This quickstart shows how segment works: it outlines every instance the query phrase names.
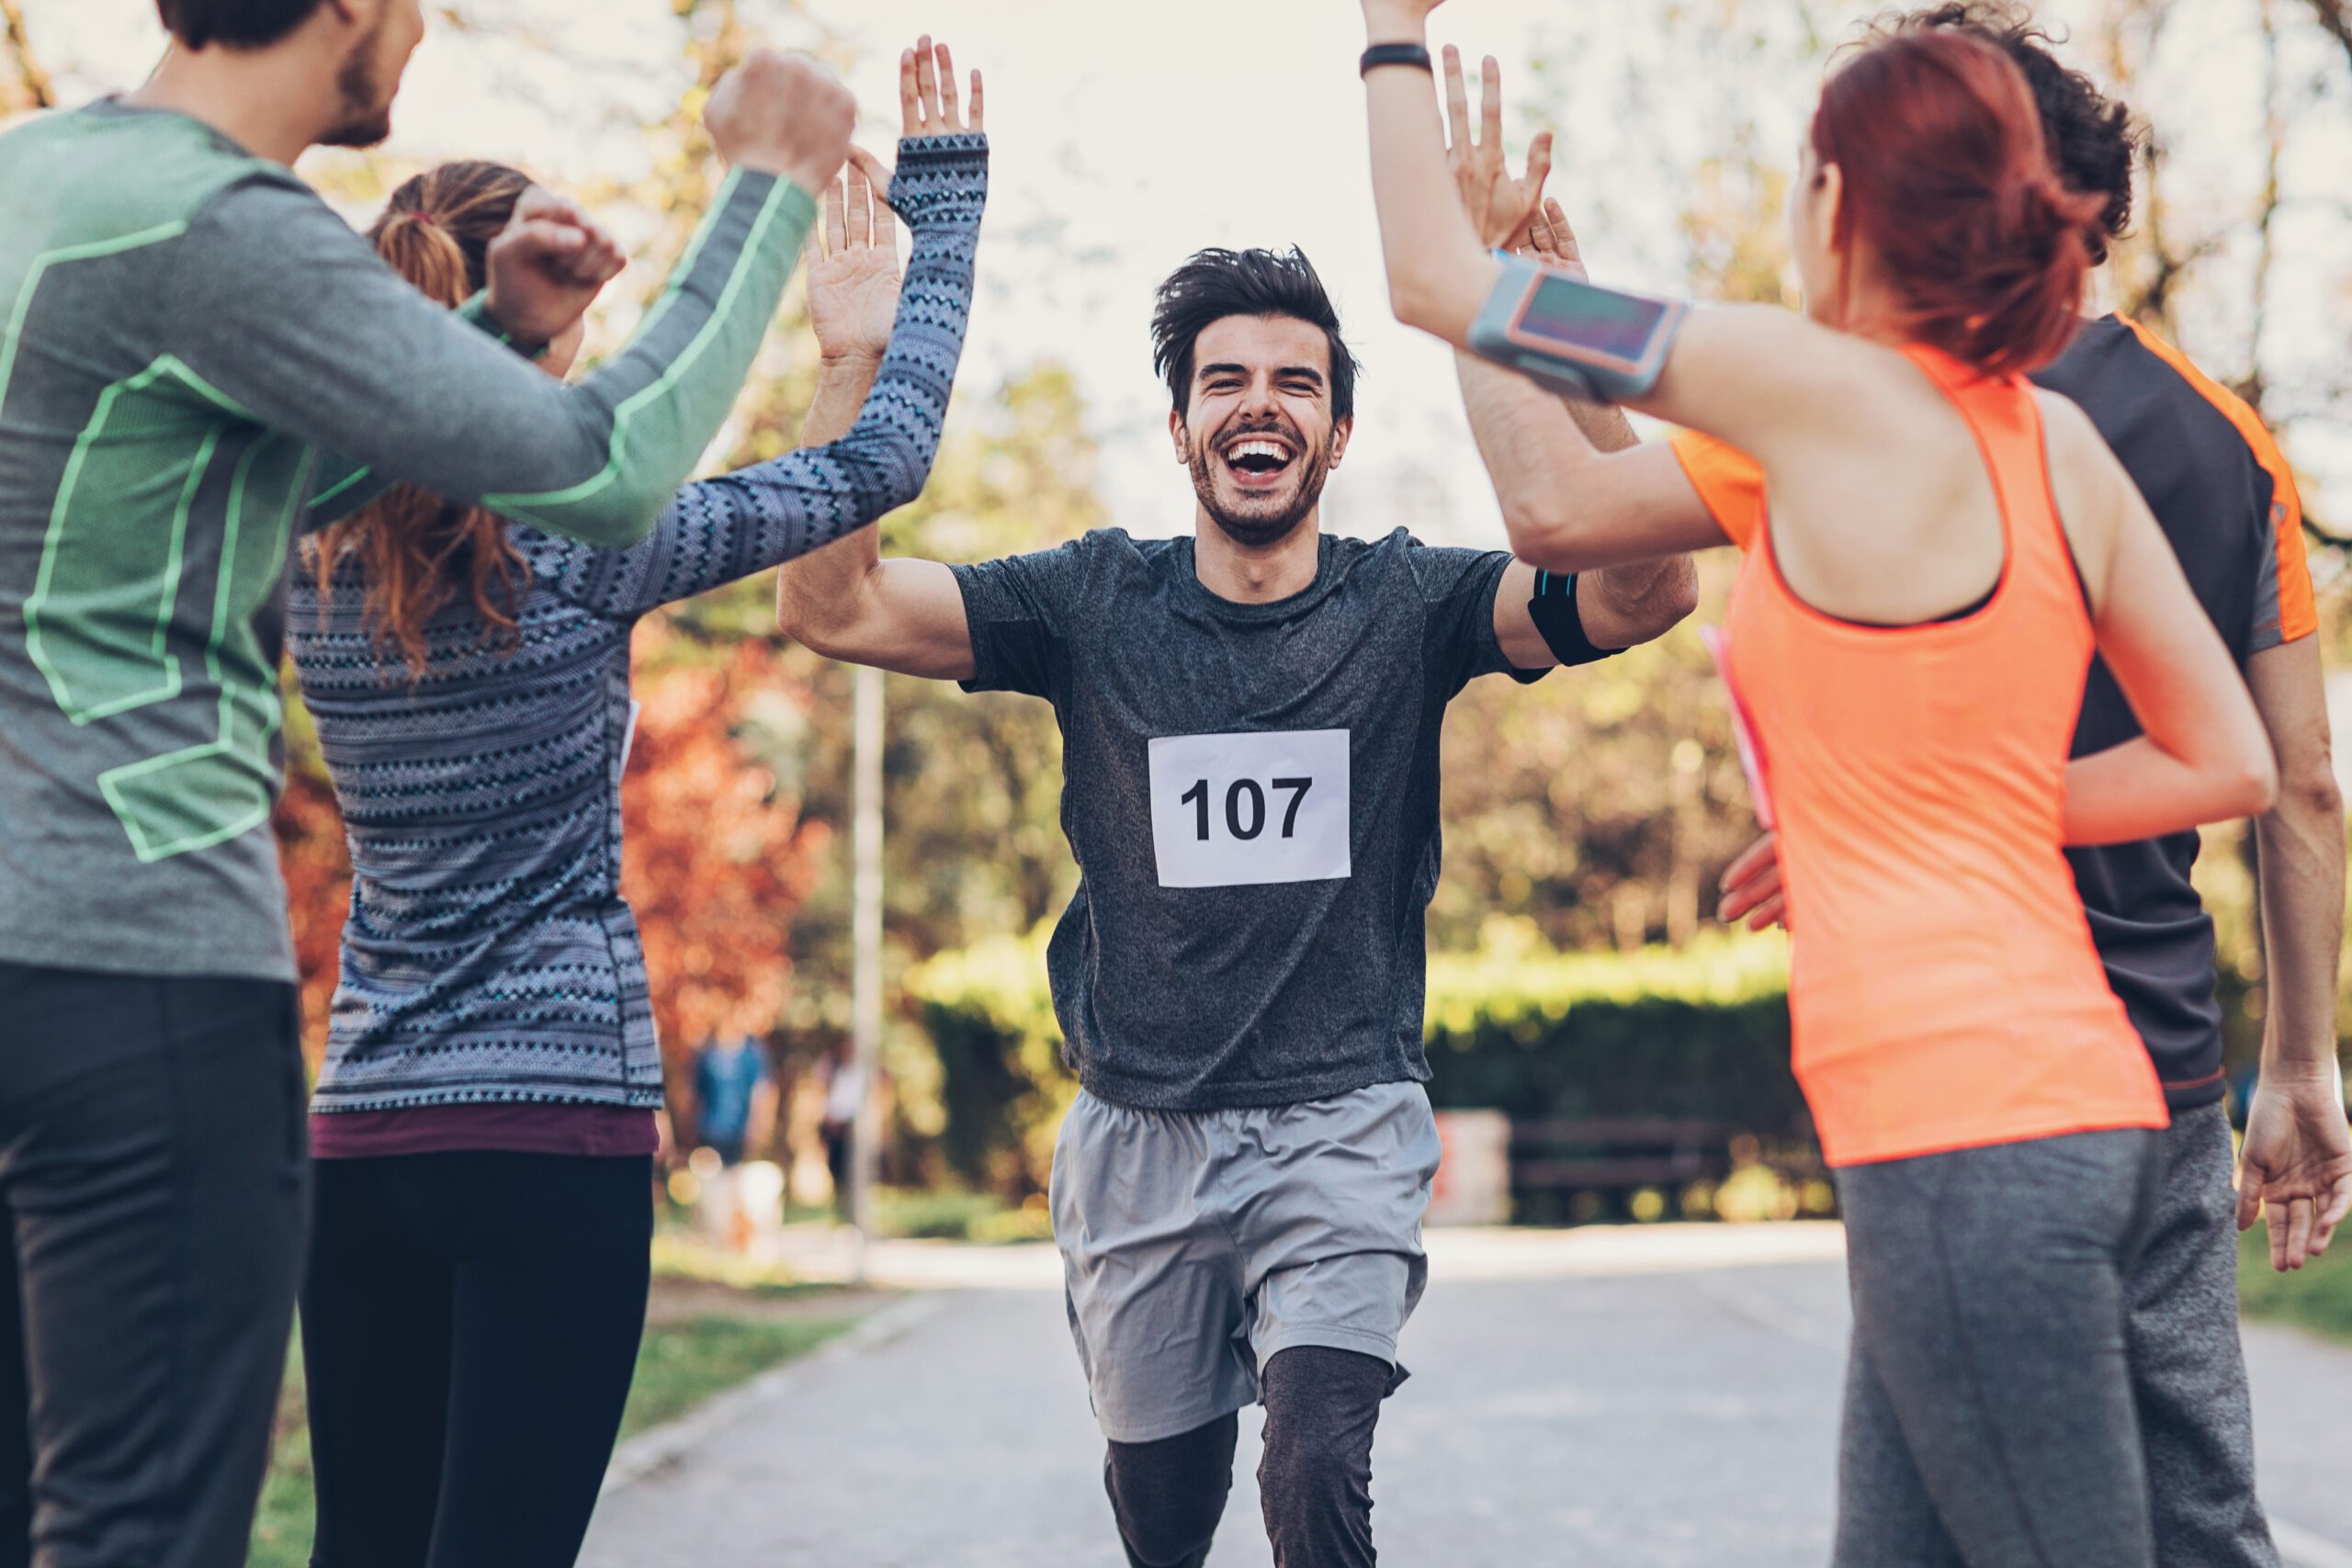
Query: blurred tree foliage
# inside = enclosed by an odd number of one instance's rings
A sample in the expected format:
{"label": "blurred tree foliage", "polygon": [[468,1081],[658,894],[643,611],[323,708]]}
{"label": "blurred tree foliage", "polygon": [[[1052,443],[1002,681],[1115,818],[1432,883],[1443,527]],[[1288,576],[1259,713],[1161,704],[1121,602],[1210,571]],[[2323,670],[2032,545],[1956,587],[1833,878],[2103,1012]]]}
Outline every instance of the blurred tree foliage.
{"label": "blurred tree foliage", "polygon": [[[1432,1040],[1454,1078],[1553,1103],[1505,1069],[1530,1040],[1568,1042],[1562,1019],[1506,1012],[1596,949],[1633,953],[1616,977],[1578,970],[1575,985],[1603,989],[1659,972],[1641,949],[1705,936],[1714,872],[1752,832],[1718,682],[1688,632],[1529,689],[1480,681],[1459,700],[1446,733],[1446,874],[1432,908]],[[639,641],[638,691],[648,705],[625,792],[630,893],[644,919],[657,1006],[672,1059],[740,1009],[773,1017],[789,1055],[812,1055],[847,1032],[849,672],[776,637],[764,577],[650,618]],[[2352,378],[2282,321],[2286,260],[2352,221],[2319,136],[2341,135],[2352,50],[2335,0],[2050,0],[2038,10],[2075,26],[2067,50],[2159,120],[2136,233],[2115,266],[2118,303],[2177,339],[2282,425],[2290,455],[2306,434],[2342,425]],[[1035,1181],[1068,1083],[1055,1064],[1038,935],[1067,898],[1075,873],[1058,829],[1059,736],[1043,702],[892,678],[887,763],[888,967],[893,995],[907,996],[885,1047],[904,1125],[967,1180],[1010,1190]],[[1792,148],[1819,62],[1880,0],[1670,0],[1639,13],[1561,8],[1552,45],[1511,90],[1519,113],[1563,130],[1557,192],[1600,245],[1594,265],[1687,278],[1702,297],[1792,303],[1782,221]],[[886,549],[956,561],[1047,547],[1104,524],[1082,395],[1064,368],[1044,360],[958,401],[929,492],[885,524]],[[667,0],[684,99],[640,130],[650,155],[641,175],[578,190],[639,244],[626,294],[599,310],[591,344],[617,344],[685,242],[714,183],[699,109],[720,69],[773,23],[807,40],[814,28],[799,0]],[[293,773],[280,829],[316,1035],[348,881],[331,796],[298,703],[288,729]],[[797,445],[815,362],[797,301],[775,332],[720,448],[730,466],[767,458]],[[2214,852],[2202,872],[2220,919],[2234,1039],[2243,1049],[2258,1028],[2260,969],[2245,858]],[[0,117],[49,101],[51,62],[38,53],[41,0],[0,0]],[[2256,73],[2246,134],[2163,113],[2183,81],[2205,70]],[[334,154],[305,170],[354,209],[372,204],[413,166],[386,154]],[[447,0],[435,9],[460,35],[548,49],[514,0]],[[2314,558],[2331,637],[2343,652],[2342,563],[2329,549]],[[1675,222],[1645,227],[1621,191],[1684,192]],[[1718,618],[1734,564],[1722,553],[1703,563],[1701,619]],[[2198,58],[2216,16],[2252,48]],[[1464,1024],[1447,1009],[1467,986],[1487,1010]],[[1664,1016],[1622,1011],[1626,1037],[1664,1028]],[[1667,996],[1684,1023],[1715,1011]],[[1691,91],[1692,82],[1744,84],[1744,91]],[[1604,1018],[1587,999],[1578,1030]]]}

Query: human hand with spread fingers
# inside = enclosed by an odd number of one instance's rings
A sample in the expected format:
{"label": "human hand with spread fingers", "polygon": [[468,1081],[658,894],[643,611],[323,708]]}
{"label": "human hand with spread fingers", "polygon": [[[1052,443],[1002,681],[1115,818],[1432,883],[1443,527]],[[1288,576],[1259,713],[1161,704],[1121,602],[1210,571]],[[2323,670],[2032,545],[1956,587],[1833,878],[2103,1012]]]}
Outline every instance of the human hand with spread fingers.
{"label": "human hand with spread fingers", "polygon": [[1504,145],[1499,63],[1490,55],[1482,63],[1481,115],[1476,136],[1472,135],[1467,94],[1459,50],[1448,44],[1442,53],[1448,139],[1447,158],[1464,208],[1485,245],[1519,252],[1530,245],[1530,222],[1542,216],[1543,187],[1551,169],[1553,139],[1550,131],[1539,132],[1532,141],[1522,175],[1511,175]]}

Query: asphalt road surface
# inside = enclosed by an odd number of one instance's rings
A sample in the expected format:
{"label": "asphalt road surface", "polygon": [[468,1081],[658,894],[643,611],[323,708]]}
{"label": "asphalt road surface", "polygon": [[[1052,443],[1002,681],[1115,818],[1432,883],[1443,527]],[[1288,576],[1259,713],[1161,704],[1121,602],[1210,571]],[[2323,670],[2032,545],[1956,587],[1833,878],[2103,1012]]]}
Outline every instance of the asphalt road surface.
{"label": "asphalt road surface", "polygon": [[[1402,1349],[1414,1376],[1388,1404],[1374,1449],[1375,1537],[1384,1562],[1468,1568],[1587,1563],[1614,1568],[1820,1568],[1827,1560],[1838,1397],[1848,1323],[1838,1233],[1831,1225],[1434,1234],[1431,1286]],[[623,1450],[582,1562],[589,1568],[1125,1568],[1100,1484],[1101,1448],[1069,1341],[1050,1248],[956,1249],[883,1247],[868,1259],[877,1278],[923,1287],[846,1340]],[[2345,1412],[2352,1407],[2352,1353],[2284,1330],[2249,1329],[2266,1498],[2294,1568],[2352,1568],[2352,1490],[2344,1486]],[[1254,1479],[1259,1416],[1246,1413],[1236,1486],[1210,1568],[1268,1563]],[[841,1261],[820,1254],[795,1260],[818,1274]]]}

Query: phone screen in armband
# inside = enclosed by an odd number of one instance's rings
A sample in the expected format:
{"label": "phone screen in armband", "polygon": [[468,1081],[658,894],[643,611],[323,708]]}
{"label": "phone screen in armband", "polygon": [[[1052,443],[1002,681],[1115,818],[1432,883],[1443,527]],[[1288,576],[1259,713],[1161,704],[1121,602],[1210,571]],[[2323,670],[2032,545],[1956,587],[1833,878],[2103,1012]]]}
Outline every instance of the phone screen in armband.
{"label": "phone screen in armband", "polygon": [[1515,256],[1508,256],[1492,295],[1471,329],[1471,347],[1483,355],[1571,395],[1611,400],[1638,395],[1653,387],[1663,368],[1667,352],[1688,308],[1682,303],[1600,288]]}

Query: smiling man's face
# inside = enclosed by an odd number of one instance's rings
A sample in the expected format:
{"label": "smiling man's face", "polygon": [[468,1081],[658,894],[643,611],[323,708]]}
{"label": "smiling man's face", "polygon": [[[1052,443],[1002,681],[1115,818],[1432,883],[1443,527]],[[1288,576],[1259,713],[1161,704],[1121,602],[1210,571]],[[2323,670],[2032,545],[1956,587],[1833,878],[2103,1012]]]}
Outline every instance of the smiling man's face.
{"label": "smiling man's face", "polygon": [[1332,420],[1329,344],[1321,327],[1289,316],[1232,316],[1217,320],[1201,332],[1193,345],[1193,371],[1186,410],[1170,418],[1178,457],[1189,467],[1203,511],[1235,542],[1248,548],[1265,548],[1282,540],[1314,513],[1328,476],[1345,450],[1351,423]]}

